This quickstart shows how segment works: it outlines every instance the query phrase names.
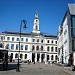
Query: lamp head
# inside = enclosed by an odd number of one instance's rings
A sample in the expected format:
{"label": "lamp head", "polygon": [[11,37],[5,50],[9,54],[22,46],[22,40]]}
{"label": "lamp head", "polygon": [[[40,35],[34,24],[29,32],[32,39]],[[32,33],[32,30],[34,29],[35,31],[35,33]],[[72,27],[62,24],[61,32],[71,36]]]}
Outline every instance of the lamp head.
{"label": "lamp head", "polygon": [[26,20],[22,20],[23,24],[24,22],[24,27],[22,28],[28,28],[26,27],[27,21]]}

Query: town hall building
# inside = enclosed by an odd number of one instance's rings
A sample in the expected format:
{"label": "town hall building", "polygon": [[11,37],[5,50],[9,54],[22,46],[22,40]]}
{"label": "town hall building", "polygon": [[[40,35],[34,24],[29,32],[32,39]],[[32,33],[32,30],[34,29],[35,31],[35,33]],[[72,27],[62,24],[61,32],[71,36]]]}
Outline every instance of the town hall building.
{"label": "town hall building", "polygon": [[[57,62],[57,35],[53,35],[46,33],[42,33],[40,30],[40,25],[39,27],[40,23],[38,13],[37,11],[36,11],[34,19],[33,29],[32,32],[21,32],[21,39],[20,36],[20,32],[10,31],[7,30],[1,33],[0,34],[0,45],[1,43],[0,48],[2,48],[8,50],[8,57],[12,63],[13,62],[16,61],[14,60],[18,58],[18,54],[21,56],[19,56],[21,60],[21,61],[26,62],[24,61],[30,60],[32,62],[39,62],[52,61]],[[19,39],[20,41],[20,52],[19,49]]]}

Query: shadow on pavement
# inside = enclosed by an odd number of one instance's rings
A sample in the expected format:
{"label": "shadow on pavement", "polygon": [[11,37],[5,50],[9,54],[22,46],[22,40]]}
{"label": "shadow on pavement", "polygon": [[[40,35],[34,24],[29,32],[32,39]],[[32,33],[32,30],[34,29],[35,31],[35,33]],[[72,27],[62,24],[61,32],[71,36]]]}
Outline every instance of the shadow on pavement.
{"label": "shadow on pavement", "polygon": [[[7,70],[10,70],[17,69],[17,63],[9,63],[8,66]],[[4,71],[3,68],[3,64],[0,63],[0,71]]]}

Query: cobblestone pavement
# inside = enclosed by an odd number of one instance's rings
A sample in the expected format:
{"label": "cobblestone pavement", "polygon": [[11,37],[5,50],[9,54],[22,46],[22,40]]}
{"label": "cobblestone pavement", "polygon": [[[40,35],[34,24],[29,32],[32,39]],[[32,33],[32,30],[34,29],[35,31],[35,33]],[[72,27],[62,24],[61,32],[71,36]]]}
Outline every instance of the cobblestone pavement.
{"label": "cobblestone pavement", "polygon": [[[41,63],[32,64],[34,63],[28,64],[24,63],[22,64],[21,64],[20,68],[20,72],[16,72],[16,69],[9,70],[5,71],[0,71],[0,75],[72,75],[74,74],[70,74],[64,71],[65,70],[67,70],[56,65],[53,65],[53,66]],[[63,71],[63,69],[64,69],[64,70]]]}

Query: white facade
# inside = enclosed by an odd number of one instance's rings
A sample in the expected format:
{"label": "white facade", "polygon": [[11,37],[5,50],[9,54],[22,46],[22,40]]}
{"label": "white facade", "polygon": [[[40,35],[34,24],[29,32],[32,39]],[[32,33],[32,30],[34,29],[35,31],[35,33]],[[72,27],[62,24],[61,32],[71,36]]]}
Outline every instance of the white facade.
{"label": "white facade", "polygon": [[[20,33],[18,32],[6,31],[0,34],[0,40],[2,45],[2,49],[3,48],[8,50],[8,55],[11,61],[12,61],[18,58],[18,54],[20,55],[19,58],[20,57],[22,61],[32,60],[31,61],[31,62],[35,61],[36,62],[44,62],[49,60],[52,61],[56,61],[57,63],[57,37],[56,35],[52,35],[44,33],[41,33],[40,30],[39,25],[39,21],[38,12],[36,11],[34,20],[33,31],[31,32],[25,33],[21,33],[21,40],[20,37]],[[19,39],[20,41],[20,54],[19,51]]]}
{"label": "white facade", "polygon": [[58,49],[59,51],[58,52],[59,62],[64,63],[62,62],[67,63],[68,63],[69,55],[69,38],[68,25],[67,24],[68,20],[66,16],[62,26],[60,28],[59,26],[58,38],[58,42],[57,46],[58,44]]}
{"label": "white facade", "polygon": [[75,26],[75,9],[74,11],[75,7],[75,4],[68,4],[68,10],[66,12],[62,22],[60,26],[59,25],[58,33],[58,37],[57,35],[58,39],[57,41],[58,41],[57,45],[58,49],[58,57],[59,61],[57,62],[63,63],[61,64],[65,63],[69,65],[70,63],[72,66],[72,57],[75,50],[74,48],[75,46],[74,42],[75,36],[74,32],[75,34],[75,30],[73,26]]}

